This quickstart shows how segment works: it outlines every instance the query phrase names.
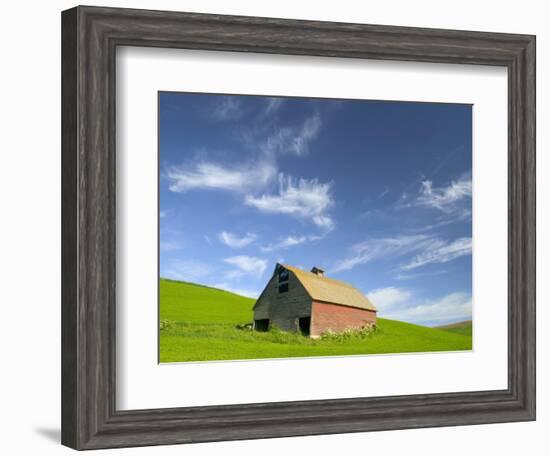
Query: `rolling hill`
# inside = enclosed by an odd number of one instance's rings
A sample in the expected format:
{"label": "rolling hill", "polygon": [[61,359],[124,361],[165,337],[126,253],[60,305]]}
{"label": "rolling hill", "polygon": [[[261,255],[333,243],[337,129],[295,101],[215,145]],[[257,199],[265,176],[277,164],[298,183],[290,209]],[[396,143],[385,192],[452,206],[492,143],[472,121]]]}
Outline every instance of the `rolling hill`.
{"label": "rolling hill", "polygon": [[255,332],[245,325],[252,321],[252,307],[255,300],[222,290],[190,283],[160,279],[160,362],[167,363],[171,362],[299,357],[443,351],[472,350],[472,335],[451,329],[431,328],[388,319],[378,318],[377,331],[366,336],[353,335],[314,340],[298,334],[274,330],[267,332]]}
{"label": "rolling hill", "polygon": [[468,320],[464,321],[446,325],[438,326],[435,328],[458,334],[466,335],[472,337],[472,320]]}

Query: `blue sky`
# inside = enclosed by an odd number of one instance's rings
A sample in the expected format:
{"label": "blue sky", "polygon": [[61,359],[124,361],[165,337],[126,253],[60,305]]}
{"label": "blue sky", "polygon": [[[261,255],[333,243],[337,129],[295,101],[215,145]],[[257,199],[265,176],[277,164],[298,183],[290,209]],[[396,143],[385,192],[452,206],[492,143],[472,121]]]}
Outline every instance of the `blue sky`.
{"label": "blue sky", "polygon": [[468,105],[171,93],[159,93],[160,276],[205,284],[256,297],[262,291],[278,261],[309,270],[313,265],[325,268],[327,276],[347,281],[368,295],[379,309],[379,316],[430,325],[442,324],[471,318],[471,154],[472,107]]}

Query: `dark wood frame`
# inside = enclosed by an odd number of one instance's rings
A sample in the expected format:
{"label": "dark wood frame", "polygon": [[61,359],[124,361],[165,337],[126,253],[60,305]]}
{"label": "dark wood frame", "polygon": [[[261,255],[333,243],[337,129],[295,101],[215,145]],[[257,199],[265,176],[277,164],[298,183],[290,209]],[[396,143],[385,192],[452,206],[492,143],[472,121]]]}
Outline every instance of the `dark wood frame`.
{"label": "dark wood frame", "polygon": [[[535,420],[535,36],[397,27],[91,7],[79,7],[62,12],[62,443],[76,449],[87,449],[244,439]],[[508,68],[509,105],[509,264],[508,388],[504,390],[383,397],[122,411],[115,408],[115,49],[121,45],[340,57],[501,66]]]}

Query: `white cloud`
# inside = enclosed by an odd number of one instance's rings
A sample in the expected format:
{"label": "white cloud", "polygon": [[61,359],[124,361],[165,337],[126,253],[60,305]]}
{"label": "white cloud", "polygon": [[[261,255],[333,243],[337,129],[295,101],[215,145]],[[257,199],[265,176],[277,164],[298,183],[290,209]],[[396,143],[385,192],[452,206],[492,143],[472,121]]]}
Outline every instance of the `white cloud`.
{"label": "white cloud", "polygon": [[253,233],[246,233],[243,237],[239,237],[229,232],[223,231],[218,234],[219,241],[228,246],[232,248],[242,248],[250,244],[256,240],[257,236]]}
{"label": "white cloud", "polygon": [[401,207],[420,207],[434,209],[443,213],[447,218],[439,222],[445,224],[458,220],[465,220],[471,217],[471,209],[472,183],[471,174],[466,174],[457,180],[451,182],[447,187],[434,188],[432,181],[428,180],[422,181],[418,194],[414,196],[404,193],[398,205]]}
{"label": "white cloud", "polygon": [[407,274],[401,273],[396,275],[395,278],[397,280],[410,280],[415,279],[421,277],[432,276],[437,275],[446,274],[450,271],[446,270],[438,270],[436,271],[432,271],[420,273],[415,273]]}
{"label": "white cloud", "polygon": [[379,259],[400,256],[426,247],[432,242],[432,238],[426,235],[406,235],[390,238],[378,238],[370,239],[354,245],[351,249],[352,253],[349,257],[337,262],[334,268],[332,268],[332,272],[338,272],[353,269],[355,266]]}
{"label": "white cloud", "polygon": [[169,189],[174,192],[184,192],[193,189],[200,189],[223,190],[241,193],[264,187],[276,176],[277,170],[276,166],[272,162],[264,161],[253,164],[234,166],[230,167],[210,162],[200,162],[190,166],[186,166],[172,167],[167,170],[166,174],[170,182]]}
{"label": "white cloud", "polygon": [[256,299],[260,296],[261,290],[253,289],[248,289],[234,286],[225,282],[217,283],[210,285],[214,288],[217,288],[234,293],[239,295]]}
{"label": "white cloud", "polygon": [[316,114],[311,117],[307,118],[298,134],[292,139],[290,146],[290,150],[293,151],[296,155],[301,156],[308,152],[309,142],[317,137],[318,133],[319,134],[322,123],[321,122],[320,116]]}
{"label": "white cloud", "polygon": [[[166,170],[165,175],[169,183],[169,188],[172,192],[181,193],[193,190],[222,190],[244,195],[244,205],[254,207],[264,213],[285,214],[308,220],[326,232],[334,228],[334,221],[327,212],[333,203],[331,192],[332,183],[321,183],[316,179],[295,179],[278,172],[277,157],[282,154],[293,154],[300,157],[308,153],[310,142],[318,136],[322,125],[320,115],[316,113],[304,120],[302,126],[278,129],[274,128],[273,123],[258,127],[264,138],[258,141],[258,133],[243,134],[243,138],[250,143],[249,146],[257,150],[259,158],[245,163],[228,165],[204,159],[178,166],[171,166]],[[239,108],[240,100],[225,96],[216,108],[218,118],[224,117],[233,110]],[[266,111],[274,112],[280,108],[284,100],[277,98],[270,98],[266,105]],[[267,190],[279,174],[279,184],[278,193],[272,194]]]}
{"label": "white cloud", "polygon": [[400,268],[404,270],[409,270],[432,263],[445,263],[457,258],[467,255],[471,255],[472,249],[472,238],[459,238],[452,242],[448,242],[438,240],[434,240],[428,249],[418,254],[407,264]]}
{"label": "white cloud", "polygon": [[470,294],[461,292],[454,292],[437,299],[429,300],[420,300],[414,297],[412,292],[408,290],[394,287],[389,287],[372,291],[367,294],[369,298],[378,309],[381,317],[432,326],[442,324],[460,321],[467,320],[472,318],[472,302]]}
{"label": "white cloud", "polygon": [[313,217],[313,222],[319,227],[328,230],[332,230],[334,227],[334,223],[331,217],[330,216],[322,215],[318,215]]}
{"label": "white cloud", "polygon": [[166,211],[160,211],[159,213],[159,217],[161,218],[165,218],[167,214]]}
{"label": "white cloud", "polygon": [[[269,244],[269,245],[260,247],[261,252],[270,252],[291,247],[302,244],[308,242],[313,242],[318,241],[323,239],[328,235],[328,230],[322,234],[306,235],[295,236],[291,235],[280,239],[276,242]],[[283,262],[281,259],[279,263]]]}
{"label": "white cloud", "polygon": [[162,239],[159,243],[160,250],[165,252],[178,250],[182,248],[182,247],[181,243],[173,241],[162,241]]}
{"label": "white cloud", "polygon": [[228,278],[235,278],[245,274],[254,276],[259,277],[263,274],[267,267],[267,261],[264,259],[243,255],[239,255],[223,259],[223,261],[234,266],[239,269],[237,271],[233,271],[228,274]]}
{"label": "white cloud", "polygon": [[[264,213],[283,214],[310,221],[325,232],[331,231],[334,227],[334,222],[328,211],[333,204],[331,192],[332,183],[321,183],[316,179],[295,178],[278,173],[277,159],[282,154],[305,155],[309,150],[309,143],[319,135],[322,123],[319,114],[316,113],[305,119],[301,126],[276,129],[276,120],[261,120],[265,124],[257,128],[264,136],[262,140],[257,139],[258,133],[253,133],[249,136],[243,133],[243,138],[249,141],[251,147],[256,148],[259,158],[245,163],[230,165],[203,159],[177,166],[171,166],[164,172],[171,192],[182,193],[193,190],[215,190],[232,192],[243,196],[243,203]],[[232,112],[240,109],[241,101],[233,97],[223,97],[216,106],[214,116],[217,120],[225,119]],[[230,233],[222,233],[219,240],[235,249],[247,245],[253,241],[247,236],[241,241]],[[285,100],[278,98],[271,98],[266,101],[265,113],[275,113]],[[278,192],[269,191],[278,174],[279,178]]]}
{"label": "white cloud", "polygon": [[293,128],[287,127],[278,129],[270,134],[265,141],[260,145],[260,149],[269,156],[277,154],[293,154],[299,157],[305,156],[309,151],[310,142],[316,139],[321,130],[322,122],[319,114],[314,114],[306,119],[300,128]]}
{"label": "white cloud", "polygon": [[343,260],[338,261],[331,272],[338,272],[352,269],[356,266],[375,260],[396,258],[411,254],[415,254],[409,262],[399,267],[406,271],[432,263],[445,263],[462,256],[471,255],[471,238],[460,238],[453,241],[445,241],[427,234],[419,234],[417,235],[404,235],[391,238],[373,238],[354,245],[351,249],[351,255]]}
{"label": "white cloud", "polygon": [[284,98],[270,97],[265,100],[265,106],[264,115],[269,115],[274,113],[278,111],[282,106],[284,102]]}
{"label": "white cloud", "polygon": [[407,303],[412,298],[412,293],[407,290],[394,287],[388,287],[386,288],[377,289],[368,293],[368,297],[377,308],[381,315],[387,311],[399,305]]}
{"label": "white cloud", "polygon": [[288,236],[279,241],[260,248],[261,252],[272,252],[272,251],[286,248],[301,244],[311,239],[310,237],[304,236]]}
{"label": "white cloud", "polygon": [[388,313],[387,318],[399,319],[404,321],[432,326],[472,319],[472,304],[471,295],[466,293],[455,292],[436,300],[427,301],[405,309],[397,310],[394,314]]}
{"label": "white cloud", "polygon": [[401,313],[402,318],[407,321],[416,322],[423,322],[426,324],[434,325],[470,319],[472,318],[472,302],[470,294],[457,292],[452,293],[434,301],[429,301],[407,309]]}
{"label": "white cloud", "polygon": [[240,118],[242,114],[241,103],[239,99],[233,96],[222,96],[219,100],[214,106],[210,114],[210,119],[217,122],[221,121],[234,120]]}
{"label": "white cloud", "polygon": [[463,176],[457,181],[452,181],[449,186],[440,188],[433,188],[431,180],[426,180],[421,183],[421,189],[415,203],[420,206],[435,208],[446,212],[454,209],[453,206],[456,202],[466,198],[471,198],[472,194],[472,183],[471,176]]}
{"label": "white cloud", "polygon": [[[192,259],[187,259],[183,260],[175,260],[169,263],[168,267],[161,272],[161,277],[176,280],[195,283],[225,290],[244,296],[255,298],[259,296],[261,290],[256,289],[253,287],[244,287],[236,286],[229,281],[224,281],[216,282],[212,279],[219,280],[219,275],[214,267],[201,261]],[[235,260],[242,266],[246,268],[251,267],[252,263],[248,266],[245,261],[239,260]],[[266,267],[259,263],[258,267],[263,270]],[[233,257],[237,259],[242,257]],[[229,279],[233,277],[226,277]]]}
{"label": "white cloud", "polygon": [[286,177],[281,174],[279,176],[279,192],[276,194],[264,194],[259,196],[247,195],[245,199],[245,204],[252,206],[265,213],[284,214],[311,220],[316,225],[325,229],[331,229],[334,224],[331,217],[325,213],[333,204],[331,193],[331,183],[319,183],[317,179],[310,180],[304,179],[299,179],[295,182],[290,176]]}
{"label": "white cloud", "polygon": [[213,268],[209,264],[196,260],[188,259],[190,260],[177,260],[171,261],[166,269],[161,272],[162,277],[189,282],[197,282],[201,283],[201,281],[209,276],[213,272]]}

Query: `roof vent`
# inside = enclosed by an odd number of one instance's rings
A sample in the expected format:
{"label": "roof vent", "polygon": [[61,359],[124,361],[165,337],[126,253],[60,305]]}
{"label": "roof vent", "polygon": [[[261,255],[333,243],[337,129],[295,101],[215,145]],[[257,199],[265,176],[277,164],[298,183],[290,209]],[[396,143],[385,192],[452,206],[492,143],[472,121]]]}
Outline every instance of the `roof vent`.
{"label": "roof vent", "polygon": [[313,267],[311,270],[311,272],[319,276],[324,276],[324,272],[326,272],[322,269],[317,267]]}

